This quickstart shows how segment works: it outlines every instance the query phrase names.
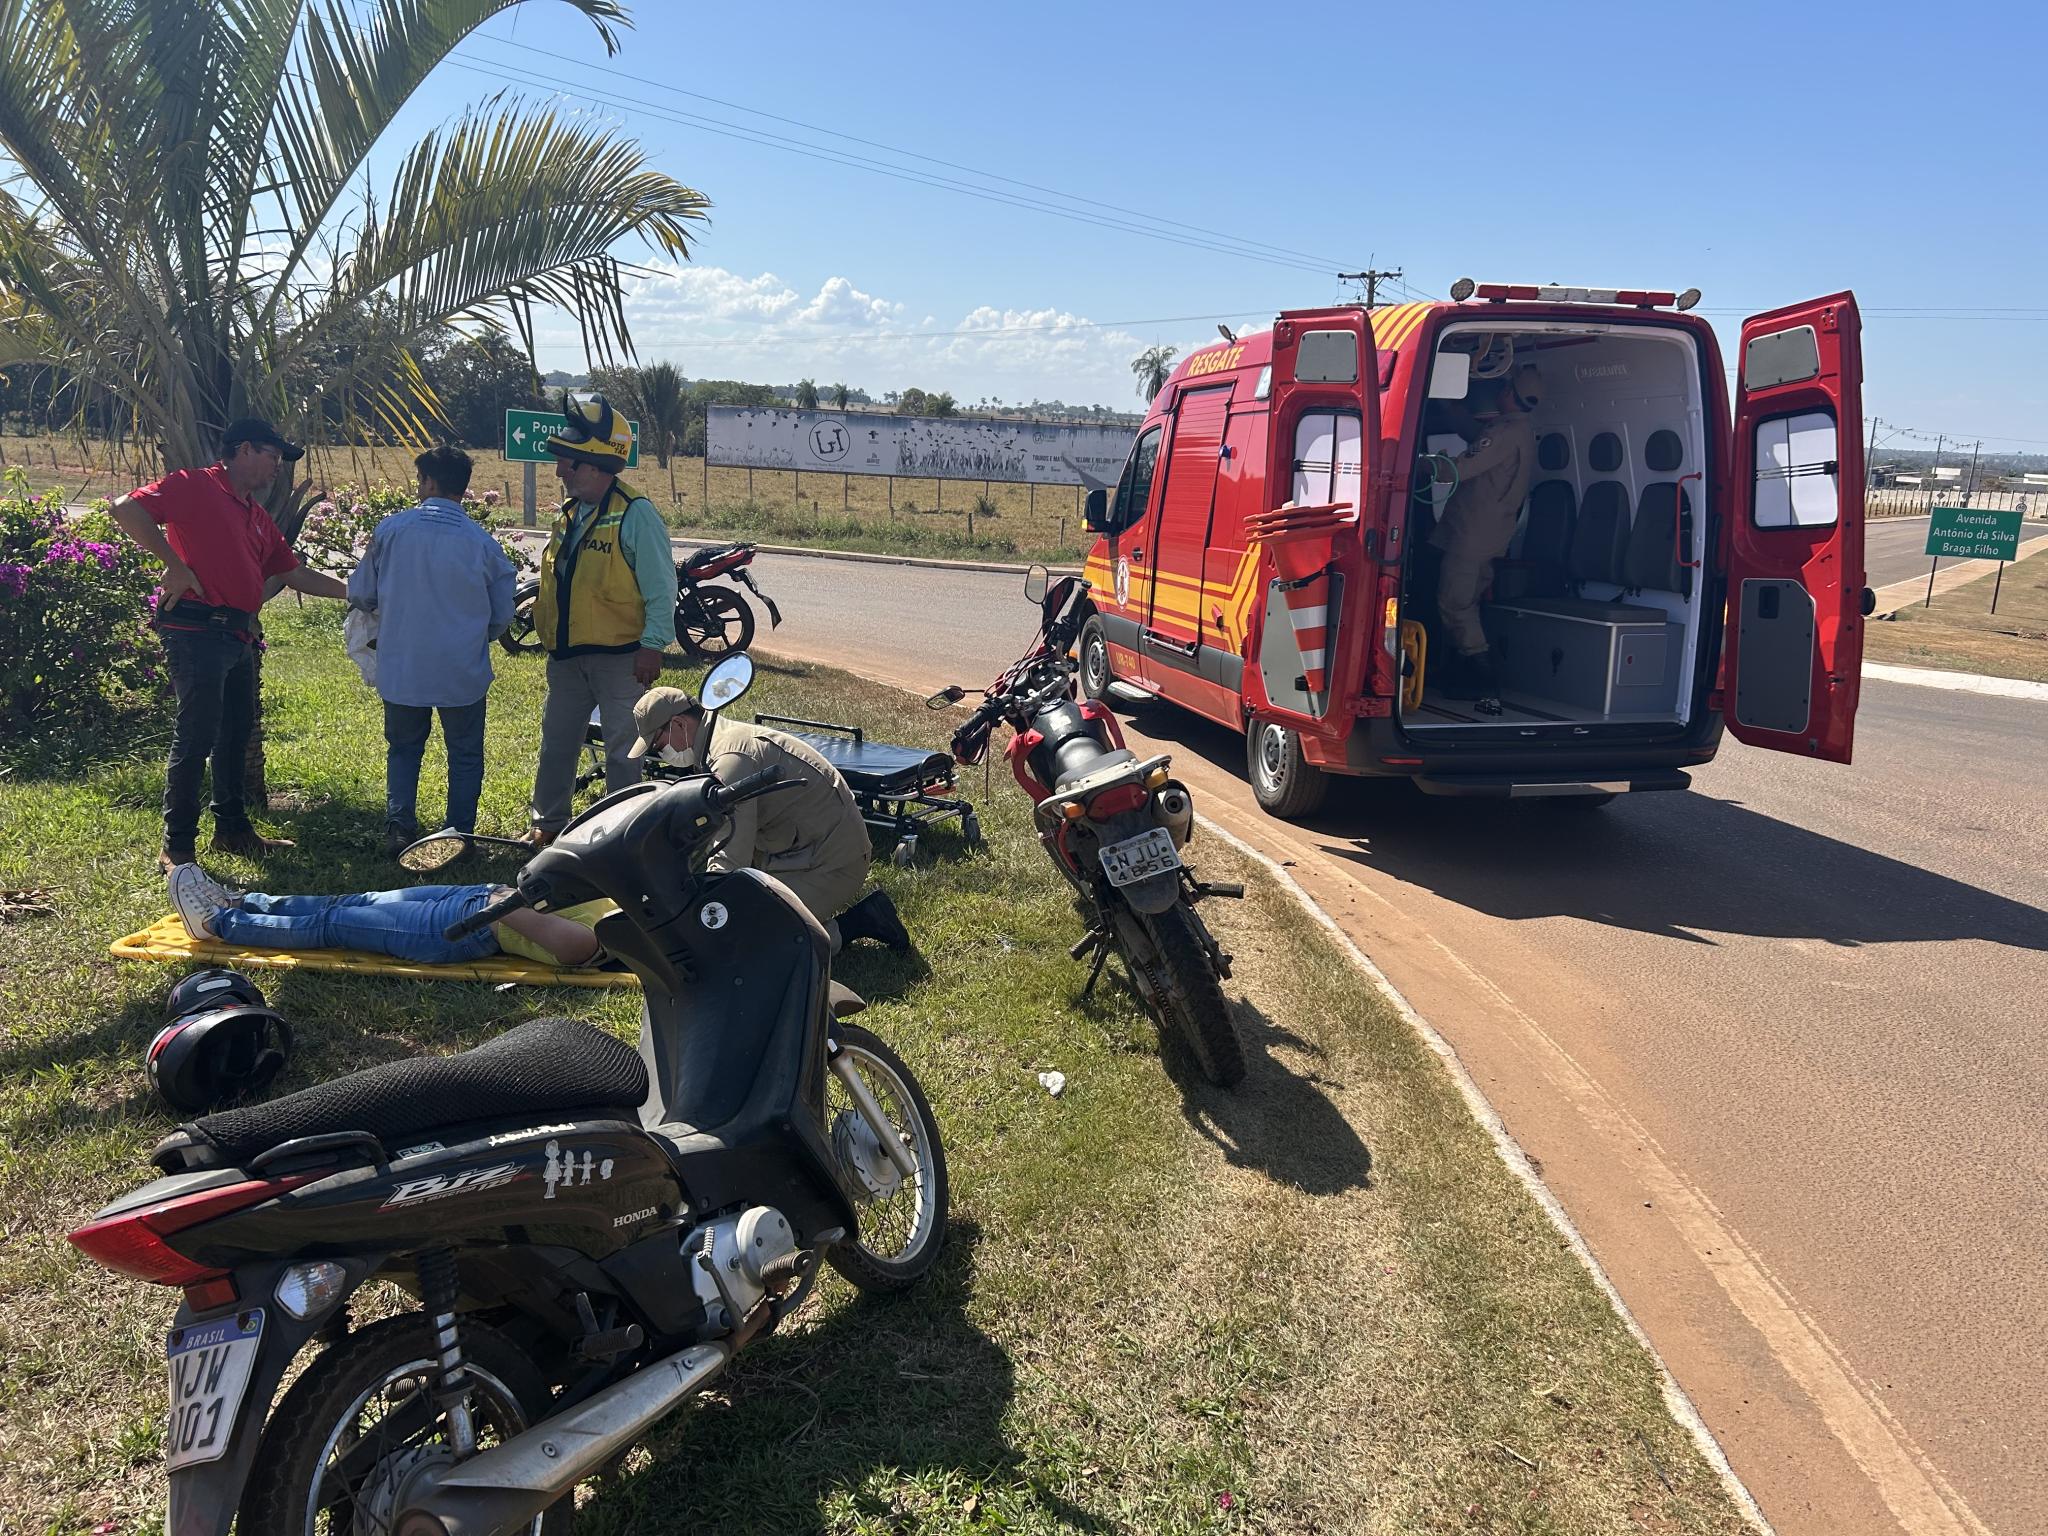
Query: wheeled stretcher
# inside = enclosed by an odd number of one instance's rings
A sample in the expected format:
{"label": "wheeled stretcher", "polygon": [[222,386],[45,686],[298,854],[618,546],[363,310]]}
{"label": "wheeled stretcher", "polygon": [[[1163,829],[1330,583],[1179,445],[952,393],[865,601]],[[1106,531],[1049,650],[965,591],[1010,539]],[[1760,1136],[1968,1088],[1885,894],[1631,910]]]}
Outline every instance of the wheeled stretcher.
{"label": "wheeled stretcher", "polygon": [[[944,751],[920,749],[867,740],[862,728],[760,713],[754,723],[777,728],[810,746],[838,770],[847,783],[869,827],[893,835],[892,862],[907,865],[914,856],[919,836],[937,823],[957,817],[962,838],[970,848],[982,842],[980,823],[971,803],[957,795],[953,758]],[[577,793],[603,782],[606,763],[600,716],[594,711],[586,728],[585,767],[576,780]],[[650,757],[649,773],[673,772],[654,763]]]}
{"label": "wheeled stretcher", "polygon": [[891,862],[907,865],[915,854],[919,834],[941,821],[957,817],[962,838],[970,848],[982,841],[980,824],[971,803],[957,796],[953,760],[949,753],[870,741],[859,727],[758,713],[754,723],[779,729],[812,747],[841,773],[870,827],[894,835]]}

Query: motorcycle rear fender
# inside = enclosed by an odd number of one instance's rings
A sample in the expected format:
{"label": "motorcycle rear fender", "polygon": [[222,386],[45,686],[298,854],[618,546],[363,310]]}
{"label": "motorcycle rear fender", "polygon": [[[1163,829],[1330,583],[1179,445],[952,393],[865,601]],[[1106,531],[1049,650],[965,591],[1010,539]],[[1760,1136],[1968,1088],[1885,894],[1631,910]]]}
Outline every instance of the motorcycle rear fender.
{"label": "motorcycle rear fender", "polygon": [[277,1281],[292,1261],[267,1261],[238,1268],[232,1272],[242,1302],[237,1307],[196,1312],[187,1304],[179,1306],[173,1326],[181,1326],[225,1313],[262,1305],[266,1314],[263,1340],[232,1430],[227,1454],[216,1460],[180,1470],[170,1476],[166,1536],[225,1536],[234,1520],[278,1384],[301,1348],[324,1323],[343,1309],[354,1291],[381,1266],[388,1255],[337,1258],[347,1276],[341,1297],[325,1312],[301,1323],[274,1300]]}

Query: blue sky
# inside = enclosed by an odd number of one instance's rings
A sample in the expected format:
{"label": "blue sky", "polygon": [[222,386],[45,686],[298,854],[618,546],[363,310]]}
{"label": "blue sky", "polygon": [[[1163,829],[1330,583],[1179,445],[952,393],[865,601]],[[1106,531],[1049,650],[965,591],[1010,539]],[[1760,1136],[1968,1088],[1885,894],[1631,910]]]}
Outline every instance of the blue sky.
{"label": "blue sky", "polygon": [[[435,75],[399,126],[405,138],[500,87],[594,112],[642,141],[658,165],[713,199],[713,220],[686,269],[638,283],[628,310],[642,359],[670,358],[691,375],[952,389],[957,396],[1137,404],[1128,359],[1154,341],[1187,348],[1214,337],[1214,315],[1242,322],[1345,296],[1334,270],[1399,266],[1416,292],[1440,295],[1454,277],[1700,288],[1729,352],[1742,315],[1849,286],[1865,309],[1866,413],[1892,426],[1984,438],[1987,448],[2048,450],[2048,61],[2048,25],[2032,6],[1753,5],[1338,8],[1276,5],[704,6],[637,0],[624,54],[609,63],[590,25],[553,0],[531,0],[492,22]],[[542,338],[543,367],[579,365],[574,329],[557,323]],[[1077,218],[991,199],[1037,199]],[[978,197],[903,177],[965,182]],[[899,174],[833,162],[861,156]]]}

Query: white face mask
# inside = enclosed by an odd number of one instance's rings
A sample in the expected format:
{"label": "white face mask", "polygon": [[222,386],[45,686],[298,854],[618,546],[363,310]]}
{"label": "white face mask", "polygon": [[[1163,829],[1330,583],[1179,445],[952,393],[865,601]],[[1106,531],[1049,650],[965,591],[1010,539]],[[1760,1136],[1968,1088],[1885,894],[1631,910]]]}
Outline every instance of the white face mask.
{"label": "white face mask", "polygon": [[660,760],[665,764],[674,767],[687,769],[696,766],[698,754],[694,747],[681,749],[665,744],[657,750]]}

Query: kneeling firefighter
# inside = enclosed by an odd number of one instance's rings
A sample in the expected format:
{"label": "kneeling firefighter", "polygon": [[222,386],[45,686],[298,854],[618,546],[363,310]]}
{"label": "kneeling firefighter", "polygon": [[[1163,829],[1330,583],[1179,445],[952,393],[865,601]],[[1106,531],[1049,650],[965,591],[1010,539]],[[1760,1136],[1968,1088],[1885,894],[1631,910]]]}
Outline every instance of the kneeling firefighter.
{"label": "kneeling firefighter", "polygon": [[634,741],[633,708],[638,696],[659,677],[663,653],[673,642],[678,580],[667,530],[653,504],[618,480],[634,447],[630,428],[601,395],[582,403],[564,396],[566,426],[545,443],[565,493],[542,558],[534,628],[547,653],[547,687],[531,812],[535,842],[549,842],[569,820],[578,760],[593,709],[599,712],[605,742],[607,794],[639,782],[641,766],[628,755]]}
{"label": "kneeling firefighter", "polygon": [[1482,412],[1476,439],[1456,461],[1457,483],[1429,542],[1442,553],[1437,605],[1449,652],[1448,675],[1441,678],[1444,693],[1457,698],[1489,698],[1499,691],[1487,638],[1478,613],[1480,598],[1490,580],[1493,562],[1506,554],[1528,492],[1535,462],[1534,433],[1528,415],[1541,401],[1541,377],[1535,365],[1522,364],[1498,382],[1491,412]]}
{"label": "kneeling firefighter", "polygon": [[887,892],[876,890],[855,902],[866,882],[873,848],[856,799],[840,773],[809,745],[783,732],[719,716],[708,721],[699,700],[680,687],[650,689],[634,710],[636,737],[630,752],[635,759],[650,753],[672,768],[706,768],[727,785],[766,768],[801,787],[746,800],[733,810],[731,836],[711,853],[705,867],[715,873],[753,867],[780,880],[826,929],[835,950],[858,938],[871,938],[903,951],[911,944]]}

